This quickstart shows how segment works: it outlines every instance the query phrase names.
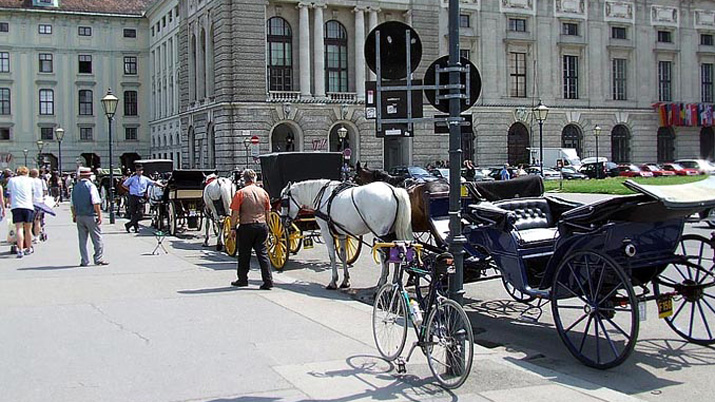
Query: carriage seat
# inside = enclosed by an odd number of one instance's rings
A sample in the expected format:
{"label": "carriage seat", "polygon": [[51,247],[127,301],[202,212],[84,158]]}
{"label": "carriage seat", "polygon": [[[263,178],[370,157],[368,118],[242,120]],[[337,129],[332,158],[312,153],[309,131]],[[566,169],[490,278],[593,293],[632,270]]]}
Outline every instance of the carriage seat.
{"label": "carriage seat", "polygon": [[513,232],[520,246],[525,248],[539,246],[549,245],[553,244],[558,236],[558,232],[548,200],[541,197],[512,199],[502,201],[494,202],[493,205],[498,208],[507,211],[507,228]]}

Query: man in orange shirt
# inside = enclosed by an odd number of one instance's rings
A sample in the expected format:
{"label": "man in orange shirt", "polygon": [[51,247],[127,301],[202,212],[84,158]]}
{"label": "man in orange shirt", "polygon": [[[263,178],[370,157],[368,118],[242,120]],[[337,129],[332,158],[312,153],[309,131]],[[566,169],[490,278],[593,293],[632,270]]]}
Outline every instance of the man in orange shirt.
{"label": "man in orange shirt", "polygon": [[[255,185],[256,172],[247,168],[242,175],[246,186],[236,192],[231,203],[231,237],[238,235],[237,241],[239,249],[237,275],[238,279],[230,284],[239,288],[248,286],[248,274],[250,267],[251,248],[255,251],[261,270],[263,284],[259,289],[270,290],[273,286],[271,268],[267,252],[266,241],[268,237],[267,221],[270,210],[270,197],[264,189]],[[240,224],[237,230],[235,224]]]}

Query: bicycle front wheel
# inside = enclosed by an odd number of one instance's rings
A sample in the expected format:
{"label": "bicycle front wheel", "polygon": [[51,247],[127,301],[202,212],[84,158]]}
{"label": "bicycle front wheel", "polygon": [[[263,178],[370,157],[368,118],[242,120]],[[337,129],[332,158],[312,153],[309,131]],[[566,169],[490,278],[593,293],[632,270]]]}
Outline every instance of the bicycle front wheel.
{"label": "bicycle front wheel", "polygon": [[471,370],[473,359],[473,351],[474,339],[471,324],[463,308],[453,300],[444,299],[431,310],[427,319],[425,339],[426,343],[425,352],[427,357],[430,370],[441,385],[449,389],[457,388],[465,382]]}
{"label": "bicycle front wheel", "polygon": [[398,287],[389,283],[382,286],[377,292],[373,308],[372,321],[374,339],[378,350],[382,357],[389,361],[395,360],[403,351],[406,341],[408,323],[406,305]]}

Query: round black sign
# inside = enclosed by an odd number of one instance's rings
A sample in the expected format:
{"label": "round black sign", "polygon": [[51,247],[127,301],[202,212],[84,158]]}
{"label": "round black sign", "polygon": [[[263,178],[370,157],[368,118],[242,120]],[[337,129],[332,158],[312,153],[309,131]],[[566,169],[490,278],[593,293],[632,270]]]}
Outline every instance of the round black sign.
{"label": "round black sign", "polygon": [[[465,58],[460,58],[461,65],[469,68],[469,99],[460,99],[460,112],[463,112],[471,108],[480,96],[482,85],[480,73],[474,64],[469,60]],[[441,69],[447,68],[449,64],[449,56],[443,56],[432,63],[427,70],[424,77],[424,86],[434,86],[436,82],[436,71],[438,66]],[[430,104],[439,110],[445,113],[449,113],[449,99],[439,99],[439,103],[436,102],[436,91],[433,89],[424,89],[425,95]],[[439,82],[440,86],[449,84],[449,72],[440,72],[439,77]],[[467,76],[465,71],[460,74],[460,80],[463,85],[467,84],[466,80]],[[449,90],[441,89],[439,94],[444,95],[449,94]],[[460,92],[465,95],[466,91],[463,88]]]}
{"label": "round black sign", "polygon": [[407,77],[407,56],[406,33],[409,32],[410,50],[410,73],[414,72],[418,66],[420,62],[422,54],[422,45],[419,36],[415,30],[408,25],[398,21],[388,21],[377,26],[369,33],[365,42],[364,51],[366,62],[369,68],[377,74],[376,49],[376,33],[380,32],[380,41],[381,77],[384,79],[399,80]]}

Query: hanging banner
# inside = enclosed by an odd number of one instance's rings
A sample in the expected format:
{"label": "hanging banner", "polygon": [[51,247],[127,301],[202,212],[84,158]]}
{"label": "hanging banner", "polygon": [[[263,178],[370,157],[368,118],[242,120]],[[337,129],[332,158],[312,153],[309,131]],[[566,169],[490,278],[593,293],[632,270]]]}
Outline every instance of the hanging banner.
{"label": "hanging banner", "polygon": [[681,103],[669,103],[659,102],[652,105],[653,109],[658,115],[659,125],[663,127],[712,127],[715,122],[713,116],[715,107],[713,104],[699,103],[691,103],[687,104]]}

